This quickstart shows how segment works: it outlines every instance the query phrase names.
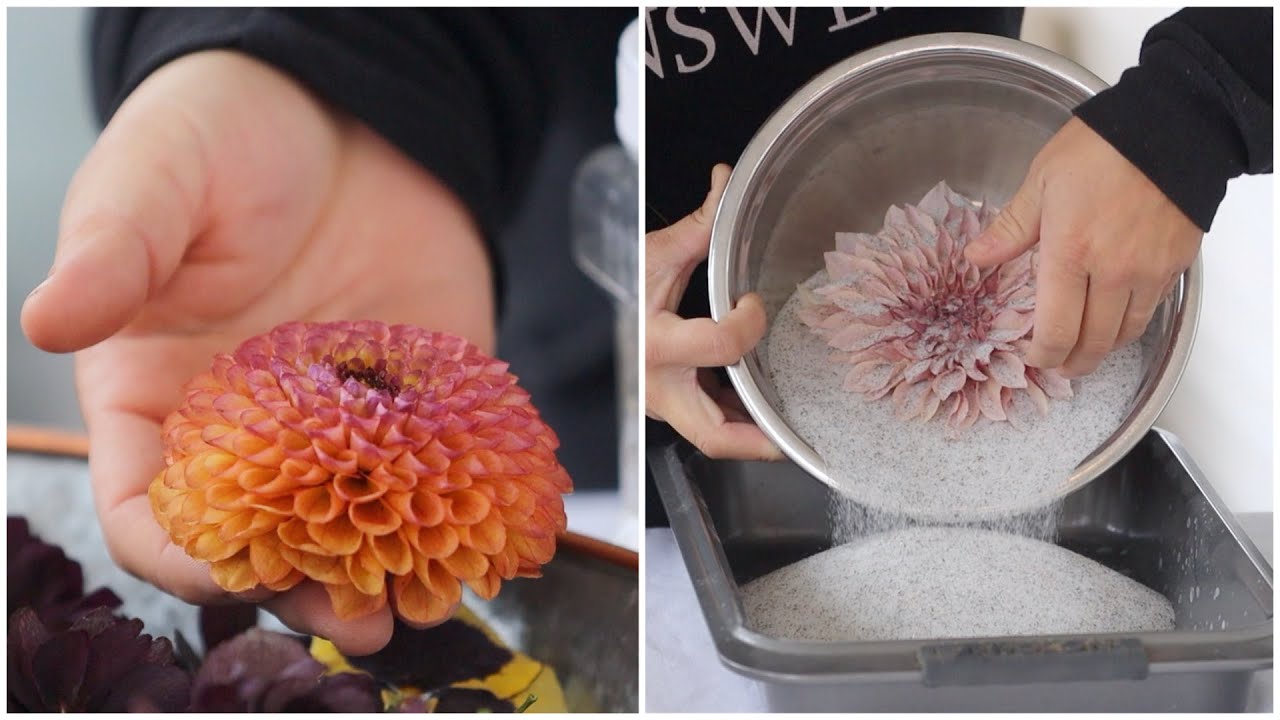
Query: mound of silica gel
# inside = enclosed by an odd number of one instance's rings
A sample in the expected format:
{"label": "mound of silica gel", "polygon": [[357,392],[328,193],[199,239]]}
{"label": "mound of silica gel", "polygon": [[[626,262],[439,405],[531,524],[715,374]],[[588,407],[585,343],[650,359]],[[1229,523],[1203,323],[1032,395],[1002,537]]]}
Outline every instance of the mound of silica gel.
{"label": "mound of silica gel", "polygon": [[814,555],[746,584],[741,590],[750,628],[769,636],[830,642],[1158,631],[1173,629],[1175,612],[1167,598],[1089,559],[1046,542],[992,531],[960,527],[917,527],[868,536]]}
{"label": "mound of silica gel", "polygon": [[762,349],[783,418],[825,460],[829,476],[845,495],[868,509],[935,522],[963,522],[1021,513],[1047,505],[1078,464],[1120,426],[1137,391],[1143,372],[1141,347],[1135,343],[1110,354],[1096,372],[1070,382],[1056,374],[1025,366],[1021,359],[1030,342],[1034,309],[1034,252],[994,270],[981,271],[964,260],[963,247],[994,215],[939,183],[918,205],[890,209],[880,234],[840,233],[825,260],[825,267],[802,284],[775,316]]}
{"label": "mound of silica gel", "polygon": [[[1047,416],[1028,416],[1024,429],[980,419],[956,438],[949,438],[941,421],[900,420],[888,399],[872,400],[840,389],[848,367],[828,361],[829,349],[796,316],[797,297],[793,296],[776,317],[765,342],[771,377],[784,419],[824,460],[833,483],[859,503],[889,513],[941,521],[960,521],[989,516],[989,509],[1028,510],[1069,478],[1074,468],[1120,426],[1137,391],[1142,375],[1142,354],[1137,342],[1111,353],[1093,374],[1072,380],[1074,398],[1052,402]],[[806,285],[823,281],[814,277]]]}

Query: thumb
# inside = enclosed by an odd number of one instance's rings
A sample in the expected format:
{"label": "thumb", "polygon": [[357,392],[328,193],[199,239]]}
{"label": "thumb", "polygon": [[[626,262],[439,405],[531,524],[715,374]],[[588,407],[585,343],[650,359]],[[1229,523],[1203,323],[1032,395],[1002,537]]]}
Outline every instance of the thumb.
{"label": "thumb", "polygon": [[647,234],[645,240],[645,278],[647,307],[653,310],[662,309],[674,310],[679,304],[694,269],[708,257],[713,220],[731,173],[729,165],[717,164],[712,168],[710,188],[701,206],[672,225]]}
{"label": "thumb", "polygon": [[712,169],[710,187],[702,205],[672,225],[649,233],[646,242],[655,260],[662,264],[693,264],[705,258],[709,250],[710,233],[716,212],[731,173],[729,165],[717,164]]}
{"label": "thumb", "polygon": [[965,258],[978,267],[989,267],[1012,260],[1036,244],[1039,238],[1040,220],[1040,192],[1028,179],[1020,188],[1008,205],[979,237],[965,246]]}
{"label": "thumb", "polygon": [[21,315],[22,328],[33,344],[49,352],[68,352],[88,347],[115,334],[136,316],[146,301],[170,279],[197,230],[196,222],[208,180],[199,132],[169,105],[153,101],[143,93],[125,103],[77,171],[64,200],[55,259],[49,277],[27,296]]}

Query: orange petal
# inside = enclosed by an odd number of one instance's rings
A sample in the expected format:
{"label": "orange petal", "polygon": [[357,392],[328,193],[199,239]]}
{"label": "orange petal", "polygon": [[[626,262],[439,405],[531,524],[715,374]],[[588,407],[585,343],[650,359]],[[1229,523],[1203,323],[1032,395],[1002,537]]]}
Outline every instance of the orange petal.
{"label": "orange petal", "polygon": [[295,569],[280,554],[278,550],[281,543],[275,535],[264,535],[253,538],[249,544],[249,558],[254,572],[261,582],[275,584],[288,576]]}
{"label": "orange petal", "polygon": [[386,492],[385,487],[378,486],[368,477],[362,474],[355,475],[339,475],[335,477],[333,485],[336,495],[349,502],[365,502],[381,496]]}
{"label": "orange petal", "polygon": [[252,589],[259,583],[248,556],[248,551],[243,551],[238,554],[211,564],[210,573],[212,578],[218,586],[229,592],[242,592]]}
{"label": "orange petal", "polygon": [[414,556],[414,576],[425,585],[428,591],[440,598],[449,605],[459,602],[461,598],[461,586],[457,577],[451,574],[439,561],[429,560],[420,556]]}
{"label": "orange petal", "polygon": [[454,605],[434,594],[413,574],[394,578],[392,589],[396,614],[407,621],[417,623],[433,623],[446,618]]}
{"label": "orange petal", "polygon": [[277,469],[246,464],[244,468],[234,474],[237,484],[245,490],[266,496],[289,492],[296,487],[296,480],[280,473]]}
{"label": "orange petal", "polygon": [[441,558],[453,553],[459,544],[459,536],[453,527],[446,525],[436,525],[438,526],[417,528],[417,532],[413,532],[411,528],[406,528],[406,536],[419,554],[426,558]]}
{"label": "orange petal", "polygon": [[305,575],[294,568],[290,568],[290,572],[278,581],[272,582],[263,581],[262,585],[268,589],[275,592],[284,592],[294,587],[301,582],[306,579]]}
{"label": "orange petal", "polygon": [[520,535],[518,536],[509,536],[509,543],[523,564],[532,563],[540,566],[550,561],[554,555],[555,549],[555,540],[554,536],[543,538],[536,538]]}
{"label": "orange petal", "polygon": [[321,556],[302,552],[283,544],[277,549],[281,556],[302,574],[311,579],[325,583],[343,584],[350,582],[342,558]]}
{"label": "orange petal", "polygon": [[450,555],[439,560],[451,574],[460,579],[468,580],[481,577],[489,568],[489,562],[485,556],[471,548],[460,546]]}
{"label": "orange petal", "polygon": [[380,564],[389,572],[395,575],[404,575],[412,571],[413,563],[412,552],[401,531],[385,535],[367,538],[366,542],[370,545]]}
{"label": "orange petal", "polygon": [[342,515],[327,523],[307,523],[306,528],[308,533],[313,540],[331,553],[337,555],[351,555],[359,548],[363,534],[350,520],[346,515]]}
{"label": "orange petal", "polygon": [[280,517],[288,517],[293,515],[293,498],[289,495],[282,495],[274,497],[270,497],[254,496],[253,500],[249,503],[250,507],[267,512]]}
{"label": "orange petal", "polygon": [[385,535],[393,532],[400,527],[402,521],[400,515],[395,512],[380,499],[350,505],[349,518],[355,527],[369,535]]}
{"label": "orange petal", "polygon": [[501,579],[496,570],[490,568],[482,577],[465,581],[467,586],[478,596],[485,600],[492,600],[498,593],[501,586]]}
{"label": "orange petal", "polygon": [[370,474],[370,479],[379,486],[395,492],[408,492],[417,486],[417,476],[408,470],[384,463],[377,466]]}
{"label": "orange petal", "polygon": [[484,520],[473,525],[459,528],[460,539],[461,543],[487,555],[498,553],[504,546],[506,541],[506,530],[500,512],[490,512]]}
{"label": "orange petal", "polygon": [[283,523],[277,527],[277,535],[285,545],[305,553],[325,556],[334,554],[318,544],[313,540],[307,529],[307,522],[298,518],[293,518]]}
{"label": "orange petal", "polygon": [[445,509],[443,500],[435,493],[425,489],[420,489],[411,493],[390,492],[385,497],[385,501],[403,518],[410,523],[423,526],[432,526],[441,523],[445,517]]}
{"label": "orange petal", "polygon": [[366,540],[355,554],[343,557],[344,567],[354,586],[362,593],[369,595],[376,595],[385,591],[385,583],[386,571],[370,547],[370,543]]}
{"label": "orange petal", "polygon": [[325,483],[330,479],[331,475],[327,470],[315,463],[306,461],[296,458],[289,458],[282,463],[280,467],[281,475],[289,477],[300,486],[311,487]]}
{"label": "orange petal", "polygon": [[515,576],[519,566],[519,558],[514,547],[509,543],[498,553],[494,554],[489,557],[489,561],[491,565],[491,570],[496,571],[503,579],[511,579]]}
{"label": "orange petal", "polygon": [[470,490],[458,490],[449,494],[446,499],[446,515],[450,522],[463,525],[469,525],[480,521],[489,513],[490,502],[483,494]]}
{"label": "orange petal", "polygon": [[224,540],[219,536],[218,528],[211,528],[195,538],[185,549],[189,555],[197,559],[209,562],[223,561],[235,555],[247,546],[248,539]]}
{"label": "orange petal", "polygon": [[206,486],[204,490],[205,501],[208,505],[218,509],[230,511],[240,510],[247,507],[253,498],[234,482],[222,480],[213,482]]}
{"label": "orange petal", "polygon": [[344,620],[349,620],[369,615],[377,611],[386,605],[386,592],[384,587],[382,593],[370,595],[362,593],[351,584],[334,584],[326,583],[325,587],[328,592],[332,606],[339,619]]}
{"label": "orange petal", "polygon": [[330,485],[320,485],[301,490],[294,495],[293,502],[293,513],[306,522],[325,523],[331,521],[343,513],[346,508],[346,504],[334,491]]}
{"label": "orange petal", "polygon": [[219,537],[225,541],[232,541],[242,539],[246,540],[273,531],[280,521],[279,517],[271,514],[250,509],[233,514],[218,526]]}

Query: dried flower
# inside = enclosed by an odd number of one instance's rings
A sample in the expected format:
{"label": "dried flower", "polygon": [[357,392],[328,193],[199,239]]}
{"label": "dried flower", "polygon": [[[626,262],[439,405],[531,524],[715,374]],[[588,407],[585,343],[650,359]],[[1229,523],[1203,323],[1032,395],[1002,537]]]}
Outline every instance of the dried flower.
{"label": "dried flower", "polygon": [[12,712],[69,712],[182,711],[188,704],[190,678],[174,662],[172,647],[167,639],[141,634],[142,621],[117,618],[106,608],[97,608],[80,617],[66,630],[50,630],[32,609],[23,607],[10,616],[8,647],[8,709]]}
{"label": "dried flower", "polygon": [[20,607],[30,607],[35,611],[44,625],[53,630],[64,630],[82,614],[96,607],[117,608],[122,601],[108,589],[100,588],[85,597],[83,587],[83,575],[81,565],[67,557],[61,548],[44,542],[32,534],[25,518],[9,515],[7,525],[7,584],[8,600],[7,611],[11,615]]}
{"label": "dried flower", "polygon": [[377,682],[366,674],[349,674],[325,675],[325,666],[310,656],[305,645],[293,638],[257,628],[253,628],[219,645],[209,652],[194,681],[190,710],[205,712],[375,712],[382,709]]}
{"label": "dried flower", "polygon": [[461,581],[486,600],[497,594],[502,580],[539,575],[566,523],[561,494],[571,491],[571,480],[554,455],[559,442],[504,365],[456,336],[373,322],[288,323],[242,344],[232,355],[217,355],[211,370],[189,383],[184,404],[164,422],[167,468],[151,483],[150,498],[158,522],[191,557],[210,563],[213,580],[230,592],[261,586],[281,592],[308,578],[325,584],[337,615],[345,620],[374,612],[391,600],[400,617],[423,624],[444,618],[461,597]]}
{"label": "dried flower", "polygon": [[997,212],[985,203],[979,207],[940,182],[915,206],[893,207],[887,212],[883,229],[877,234],[837,233],[836,250],[825,254],[827,282],[809,291],[802,287],[800,318],[835,351],[831,359],[851,365],[842,387],[874,400],[891,394],[899,417],[925,422],[941,412],[953,433],[972,425],[981,416],[1022,426],[1016,405],[1023,395],[1044,415],[1050,399],[1067,399],[1073,395],[1069,382],[1055,371],[1030,368],[1023,361],[1033,326],[1037,256],[1033,250],[995,268],[980,270],[964,258],[963,247],[989,224]]}

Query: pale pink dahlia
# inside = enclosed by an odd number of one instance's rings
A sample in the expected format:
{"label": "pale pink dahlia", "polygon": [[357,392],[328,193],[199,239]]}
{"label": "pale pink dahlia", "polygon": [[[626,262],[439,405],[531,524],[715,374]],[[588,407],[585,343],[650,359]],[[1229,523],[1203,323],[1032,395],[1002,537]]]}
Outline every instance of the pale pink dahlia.
{"label": "pale pink dahlia", "polygon": [[837,233],[836,250],[825,254],[827,282],[811,290],[801,287],[801,320],[836,350],[831,359],[851,365],[842,387],[872,400],[891,394],[900,418],[927,421],[941,412],[953,433],[972,425],[981,416],[1023,427],[1016,409],[1022,394],[1044,415],[1050,399],[1071,398],[1071,384],[1057,372],[1029,367],[1022,360],[1030,344],[1035,298],[1034,276],[1038,260],[1034,249],[999,267],[980,270],[963,257],[964,244],[977,237],[997,213],[985,203],[981,207],[939,182],[916,206],[890,207],[879,234]]}
{"label": "pale pink dahlia", "polygon": [[554,554],[557,534],[567,526],[561,494],[571,491],[571,480],[554,455],[559,442],[504,364],[459,337],[406,326],[367,322],[289,323],[243,343],[232,355],[217,355],[210,370],[189,383],[184,404],[165,421],[166,468],[151,482],[150,499],[155,516],[174,542],[196,559],[210,563],[212,579],[229,592],[261,587],[283,592],[307,578],[324,584],[339,618],[352,618],[374,612],[391,601],[402,618],[424,623],[442,619],[459,599],[463,582],[486,600],[498,592],[501,582],[518,576],[535,577]]}

